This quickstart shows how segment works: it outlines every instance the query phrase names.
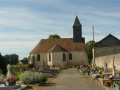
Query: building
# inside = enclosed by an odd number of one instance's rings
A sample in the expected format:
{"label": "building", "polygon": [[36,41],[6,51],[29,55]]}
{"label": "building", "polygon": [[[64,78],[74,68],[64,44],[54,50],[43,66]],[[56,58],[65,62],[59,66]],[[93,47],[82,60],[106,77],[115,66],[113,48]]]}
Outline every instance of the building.
{"label": "building", "polygon": [[40,40],[40,41],[30,53],[29,62],[29,63],[33,63],[34,64],[38,67],[53,66],[58,66],[75,65],[81,65],[81,64],[83,65],[87,63],[88,61],[88,59],[85,47],[85,38],[82,37],[82,26],[79,21],[78,17],[76,15],[76,17],[73,27],[73,38],[68,38],[52,39],[44,39]]}
{"label": "building", "polygon": [[22,65],[27,64],[28,64],[28,60],[27,59],[23,60],[25,59],[21,60],[20,59],[19,64],[24,64]]}
{"label": "building", "polygon": [[113,66],[113,61],[114,59],[114,63],[116,67],[116,70],[120,70],[120,40],[114,36],[110,34],[109,35],[102,39],[102,40],[95,44],[95,62],[96,66],[104,67],[105,61],[106,63],[108,68],[112,68]]}

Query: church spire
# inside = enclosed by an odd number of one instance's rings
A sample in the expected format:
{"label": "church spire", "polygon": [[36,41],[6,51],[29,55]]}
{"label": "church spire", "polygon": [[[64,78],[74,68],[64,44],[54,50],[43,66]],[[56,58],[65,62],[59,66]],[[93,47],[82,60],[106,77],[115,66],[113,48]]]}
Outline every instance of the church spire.
{"label": "church spire", "polygon": [[75,21],[73,27],[73,41],[76,42],[80,42],[78,43],[82,42],[82,26],[79,21],[78,17],[76,15]]}
{"label": "church spire", "polygon": [[81,25],[77,16],[76,15],[75,21],[73,26],[81,26]]}

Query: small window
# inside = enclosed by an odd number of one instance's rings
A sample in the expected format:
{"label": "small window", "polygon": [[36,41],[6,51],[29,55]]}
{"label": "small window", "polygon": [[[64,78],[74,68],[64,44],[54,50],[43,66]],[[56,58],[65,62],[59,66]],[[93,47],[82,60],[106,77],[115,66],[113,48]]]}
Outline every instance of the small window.
{"label": "small window", "polygon": [[66,56],[64,52],[63,54],[63,61],[67,60],[66,59]]}
{"label": "small window", "polygon": [[38,54],[37,57],[37,61],[40,61],[40,54]]}
{"label": "small window", "polygon": [[35,64],[35,56],[33,56],[32,59],[33,64]]}
{"label": "small window", "polygon": [[73,54],[69,53],[69,60],[72,60],[72,55]]}
{"label": "small window", "polygon": [[49,52],[49,62],[51,62],[51,54]]}

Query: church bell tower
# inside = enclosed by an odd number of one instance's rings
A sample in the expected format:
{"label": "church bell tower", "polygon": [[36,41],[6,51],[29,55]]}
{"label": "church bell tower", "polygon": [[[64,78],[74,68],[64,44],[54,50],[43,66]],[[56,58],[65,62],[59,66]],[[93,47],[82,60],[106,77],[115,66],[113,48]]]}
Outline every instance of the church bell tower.
{"label": "church bell tower", "polygon": [[79,21],[78,17],[76,15],[75,21],[73,27],[73,42],[79,43],[82,42],[82,26]]}

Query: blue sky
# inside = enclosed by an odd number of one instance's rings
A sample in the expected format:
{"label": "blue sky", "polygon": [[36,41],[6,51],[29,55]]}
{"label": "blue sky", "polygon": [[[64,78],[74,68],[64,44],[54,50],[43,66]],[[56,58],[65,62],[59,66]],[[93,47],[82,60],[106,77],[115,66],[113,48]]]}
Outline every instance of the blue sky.
{"label": "blue sky", "polygon": [[18,54],[20,59],[24,58],[29,56],[29,53],[41,39],[46,39],[51,34],[57,34],[61,36],[63,38],[69,38],[73,37],[73,33],[72,28],[76,15],[76,11],[79,19],[82,25],[83,37],[87,38],[86,39],[86,42],[90,40],[92,40],[92,25],[94,25],[95,31],[95,41],[99,41],[100,40],[110,33],[114,35],[118,38],[120,39],[120,0],[0,0],[0,51],[2,55],[9,54],[14,54],[12,53]]}

